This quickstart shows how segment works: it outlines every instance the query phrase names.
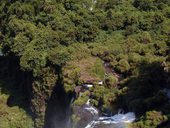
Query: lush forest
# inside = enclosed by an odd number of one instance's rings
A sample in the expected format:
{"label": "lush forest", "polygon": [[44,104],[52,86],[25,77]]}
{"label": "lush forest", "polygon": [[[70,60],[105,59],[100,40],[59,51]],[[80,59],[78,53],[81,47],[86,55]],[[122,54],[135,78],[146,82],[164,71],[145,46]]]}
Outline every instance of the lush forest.
{"label": "lush forest", "polygon": [[[170,128],[170,102],[164,90],[170,88],[170,0],[73,0],[0,0],[0,128],[42,128],[44,124],[46,115],[46,110],[49,102],[53,95],[63,95],[57,97],[58,101],[63,103],[63,108],[66,109],[72,97],[76,95],[76,98],[72,106],[85,104],[88,99],[89,95],[92,97],[91,104],[102,111],[108,109],[115,113],[120,107],[127,111],[132,111],[136,113],[138,120],[131,124],[131,128]],[[75,89],[85,83],[89,83],[95,85],[91,88],[83,92],[79,97]],[[103,81],[103,85],[98,85],[98,81]]]}

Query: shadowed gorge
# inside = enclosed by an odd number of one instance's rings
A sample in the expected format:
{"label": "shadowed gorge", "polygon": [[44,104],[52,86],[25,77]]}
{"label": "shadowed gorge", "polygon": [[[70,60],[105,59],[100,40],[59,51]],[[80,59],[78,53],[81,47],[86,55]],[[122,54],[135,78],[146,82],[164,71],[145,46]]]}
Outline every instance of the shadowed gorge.
{"label": "shadowed gorge", "polygon": [[45,117],[45,123],[44,128],[70,128],[72,124],[71,121],[70,116],[71,118],[71,108],[70,104],[71,100],[73,97],[73,93],[69,92],[70,93],[66,93],[64,88],[63,87],[63,82],[62,78],[59,77],[56,84],[54,88],[51,96],[48,102],[47,101],[47,105]]}
{"label": "shadowed gorge", "polygon": [[18,58],[13,56],[1,56],[0,59],[0,95],[1,93],[0,100],[0,127],[2,128],[13,127],[17,127],[17,124],[21,125],[24,128],[33,126],[32,119],[34,115],[31,110],[31,105],[32,85],[32,74],[29,72],[25,72],[21,70],[18,62]]}
{"label": "shadowed gorge", "polygon": [[20,66],[18,62],[18,58],[14,56],[1,56],[0,59],[0,80],[3,85],[1,88],[2,93],[10,95],[7,101],[7,105],[11,107],[14,106],[19,106],[23,108],[30,114],[31,114],[30,107],[31,104],[30,104],[32,92],[32,80],[33,78],[31,72],[25,72],[20,69]]}

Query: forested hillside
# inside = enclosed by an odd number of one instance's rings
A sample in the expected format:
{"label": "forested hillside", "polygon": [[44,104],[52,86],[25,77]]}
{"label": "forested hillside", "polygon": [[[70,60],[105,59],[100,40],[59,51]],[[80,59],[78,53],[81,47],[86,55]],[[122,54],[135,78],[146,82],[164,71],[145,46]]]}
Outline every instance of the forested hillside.
{"label": "forested hillside", "polygon": [[[91,104],[102,111],[108,109],[114,113],[117,112],[118,108],[122,108],[126,111],[132,111],[136,113],[138,119],[129,127],[136,128],[166,128],[170,127],[170,104],[169,99],[165,92],[170,88],[170,0],[73,0],[0,0],[0,128],[40,128],[44,127],[45,117],[48,118],[48,108],[53,100],[60,102],[66,111],[72,97],[76,97],[71,107],[84,105],[89,97],[92,97]],[[82,92],[80,96],[76,89],[84,84],[93,84],[93,87]],[[72,119],[77,121],[73,115]],[[102,81],[102,85],[97,82]]]}

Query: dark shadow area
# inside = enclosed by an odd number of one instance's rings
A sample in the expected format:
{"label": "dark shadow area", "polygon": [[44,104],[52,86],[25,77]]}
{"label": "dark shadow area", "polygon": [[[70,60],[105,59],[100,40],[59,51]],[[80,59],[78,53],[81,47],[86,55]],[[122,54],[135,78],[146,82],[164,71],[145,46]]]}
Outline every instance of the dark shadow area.
{"label": "dark shadow area", "polygon": [[145,63],[139,67],[139,75],[135,77],[130,77],[132,78],[127,79],[127,81],[123,83],[122,88],[127,86],[127,90],[122,93],[119,97],[118,100],[119,106],[120,108],[124,108],[127,111],[131,111],[136,113],[137,117],[139,117],[143,115],[148,111],[154,111],[152,110],[158,111],[163,113],[163,114],[168,116],[170,113],[170,103],[168,98],[164,91],[164,89],[166,89],[170,88],[170,85],[168,85],[167,79],[169,75],[164,71],[164,67],[160,64],[162,63],[153,63],[149,64]]}
{"label": "dark shadow area", "polygon": [[53,90],[52,94],[48,102],[45,115],[45,123],[44,128],[71,128],[71,121],[70,117],[71,113],[70,103],[74,95],[73,92],[67,92],[65,91],[62,78],[61,79],[60,75],[57,81],[56,85]]}
{"label": "dark shadow area", "polygon": [[1,91],[2,93],[10,95],[7,101],[7,105],[10,107],[15,106],[19,106],[19,107],[24,109],[31,117],[32,115],[30,108],[30,104],[32,88],[32,82],[33,76],[32,78],[32,73],[25,72],[20,69],[19,60],[17,57],[12,56],[8,55],[10,56],[0,56],[0,80],[1,84],[0,85]]}

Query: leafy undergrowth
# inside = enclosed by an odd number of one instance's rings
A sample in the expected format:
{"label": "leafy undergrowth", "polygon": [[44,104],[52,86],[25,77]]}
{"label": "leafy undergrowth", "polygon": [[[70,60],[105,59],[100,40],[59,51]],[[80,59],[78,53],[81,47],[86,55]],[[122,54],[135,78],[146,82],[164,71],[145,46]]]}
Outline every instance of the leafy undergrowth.
{"label": "leafy undergrowth", "polygon": [[[5,58],[12,55],[18,58],[19,68],[31,73],[33,90],[32,103],[33,113],[38,115],[35,121],[36,128],[40,128],[43,123],[46,103],[56,80],[56,76],[62,76],[64,87],[66,91],[73,91],[76,86],[86,82],[102,80],[104,74],[102,65],[104,61],[108,63],[115,72],[116,76],[108,76],[105,80],[105,84],[101,86],[94,86],[92,93],[93,97],[92,101],[97,107],[99,99],[103,100],[102,106],[112,107],[116,105],[128,111],[135,111],[139,116],[143,116],[149,111],[155,110],[161,112],[165,115],[169,114],[170,106],[165,96],[162,96],[161,90],[165,88],[170,88],[170,16],[170,0],[97,0],[97,3],[93,3],[92,10],[91,8],[92,0],[33,0],[29,1],[19,0],[0,0],[0,31],[0,46],[2,49],[2,55]],[[8,79],[11,75],[8,70],[5,73],[3,70],[9,69],[13,72],[18,72],[12,70],[10,66],[6,66],[10,63],[5,63],[0,66],[3,72],[2,75]],[[88,99],[84,93],[78,103],[82,104]],[[26,88],[25,84],[21,84],[25,86],[18,87],[22,90]],[[144,70],[145,65],[146,66],[150,67]],[[118,94],[114,91],[118,88]],[[26,78],[23,82],[27,83]],[[10,62],[14,63],[12,58]],[[146,121],[141,119],[142,123]],[[8,81],[12,81],[10,78]]]}
{"label": "leafy undergrowth", "polygon": [[140,118],[140,121],[133,123],[132,128],[154,128],[163,122],[167,121],[168,120],[167,116],[164,115],[160,112],[154,111],[150,111],[146,113],[146,115]]}
{"label": "leafy undergrowth", "polygon": [[18,107],[18,106],[9,107],[7,104],[7,99],[8,101],[9,95],[7,94],[3,94],[1,91],[1,86],[0,88],[0,128],[33,128],[33,123],[31,117],[29,117],[23,109]]}

